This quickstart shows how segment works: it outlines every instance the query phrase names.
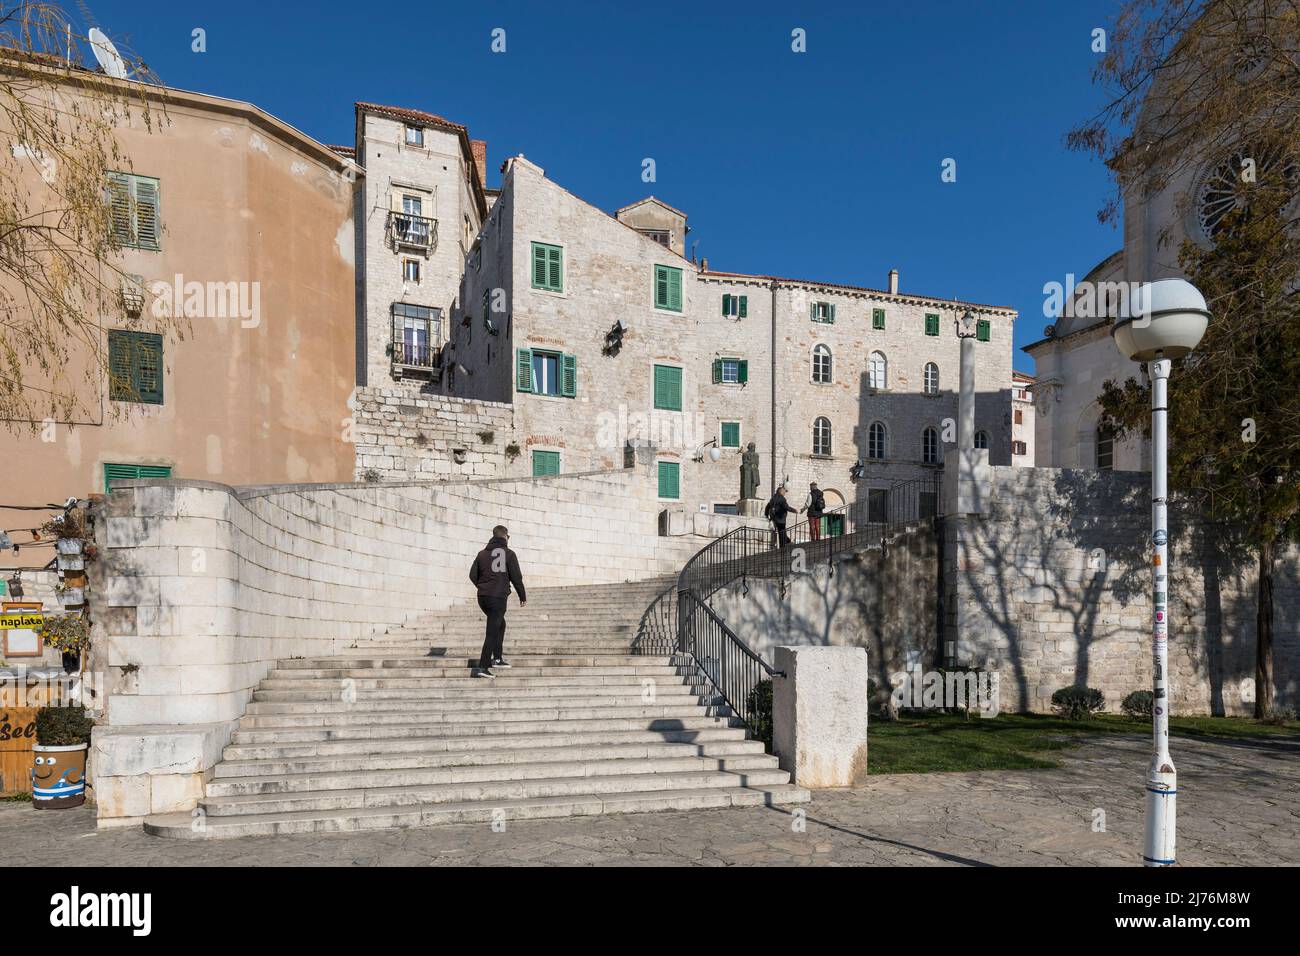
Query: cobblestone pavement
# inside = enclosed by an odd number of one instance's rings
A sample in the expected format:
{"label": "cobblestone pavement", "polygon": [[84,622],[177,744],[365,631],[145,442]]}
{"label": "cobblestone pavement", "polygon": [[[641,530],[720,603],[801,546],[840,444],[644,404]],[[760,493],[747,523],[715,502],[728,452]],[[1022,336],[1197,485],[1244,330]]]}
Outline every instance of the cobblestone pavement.
{"label": "cobblestone pavement", "polygon": [[[1058,770],[883,776],[856,790],[815,792],[802,832],[788,809],[738,809],[622,815],[514,823],[498,834],[485,824],[365,833],[271,837],[197,843],[150,837],[138,829],[96,830],[91,809],[39,813],[26,804],[0,803],[0,865],[48,864],[69,857],[86,866],[213,865],[748,865],[1134,865],[1142,839],[1142,785],[1149,751],[1146,738],[1095,738],[1062,756],[1066,764]],[[1184,864],[1300,865],[1300,741],[1248,742],[1175,740],[1174,753],[1179,773],[1178,832],[1179,861]],[[1093,832],[1097,811],[1104,811],[1104,832]]]}

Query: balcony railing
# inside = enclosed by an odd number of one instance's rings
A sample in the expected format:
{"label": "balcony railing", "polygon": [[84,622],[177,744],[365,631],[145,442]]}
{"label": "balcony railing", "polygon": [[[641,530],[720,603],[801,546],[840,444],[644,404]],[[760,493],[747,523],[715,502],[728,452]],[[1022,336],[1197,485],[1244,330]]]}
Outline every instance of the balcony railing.
{"label": "balcony railing", "polygon": [[432,369],[439,368],[441,364],[441,353],[440,346],[423,344],[414,344],[403,342],[396,342],[393,346],[393,364],[407,368],[424,369]]}
{"label": "balcony railing", "polygon": [[396,211],[389,211],[388,230],[390,240],[395,247],[399,246],[425,250],[432,250],[437,244],[437,219]]}

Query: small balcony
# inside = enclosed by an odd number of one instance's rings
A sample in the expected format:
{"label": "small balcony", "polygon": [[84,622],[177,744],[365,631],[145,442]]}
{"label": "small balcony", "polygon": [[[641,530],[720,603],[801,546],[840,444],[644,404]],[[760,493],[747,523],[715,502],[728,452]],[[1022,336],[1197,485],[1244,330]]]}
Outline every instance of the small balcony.
{"label": "small balcony", "polygon": [[431,378],[441,377],[443,330],[441,310],[433,308],[396,302],[392,307],[392,336],[388,349],[394,378],[408,377]]}
{"label": "small balcony", "polygon": [[401,248],[412,249],[428,253],[437,247],[437,219],[396,211],[390,211],[387,226],[388,237],[394,249]]}

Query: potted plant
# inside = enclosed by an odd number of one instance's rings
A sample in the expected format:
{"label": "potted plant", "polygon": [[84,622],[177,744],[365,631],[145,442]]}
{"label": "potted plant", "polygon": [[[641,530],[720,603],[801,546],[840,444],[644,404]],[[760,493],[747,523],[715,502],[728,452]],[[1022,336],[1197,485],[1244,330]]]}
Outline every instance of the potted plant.
{"label": "potted plant", "polygon": [[89,648],[91,642],[89,622],[80,615],[67,614],[62,616],[47,618],[40,630],[46,645],[60,651],[62,655],[65,672],[70,673],[78,669],[83,651]]}
{"label": "potted plant", "polygon": [[46,707],[39,710],[35,717],[37,743],[33,746],[34,766],[31,771],[33,803],[35,809],[78,807],[85,803],[85,780],[86,758],[93,722],[82,706],[69,707]]}

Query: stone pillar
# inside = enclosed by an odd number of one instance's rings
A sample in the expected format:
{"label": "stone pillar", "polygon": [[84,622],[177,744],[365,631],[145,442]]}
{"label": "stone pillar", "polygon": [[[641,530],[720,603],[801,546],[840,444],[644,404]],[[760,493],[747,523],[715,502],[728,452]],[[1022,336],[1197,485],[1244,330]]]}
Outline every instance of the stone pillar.
{"label": "stone pillar", "polygon": [[974,449],[975,391],[975,336],[963,336],[960,344],[959,389],[957,432],[957,449]]}
{"label": "stone pillar", "polygon": [[867,653],[864,648],[844,646],[776,647],[774,668],[786,677],[773,677],[773,748],[782,769],[789,771],[795,784],[807,788],[849,787],[864,783],[867,775],[868,688],[869,674]]}

